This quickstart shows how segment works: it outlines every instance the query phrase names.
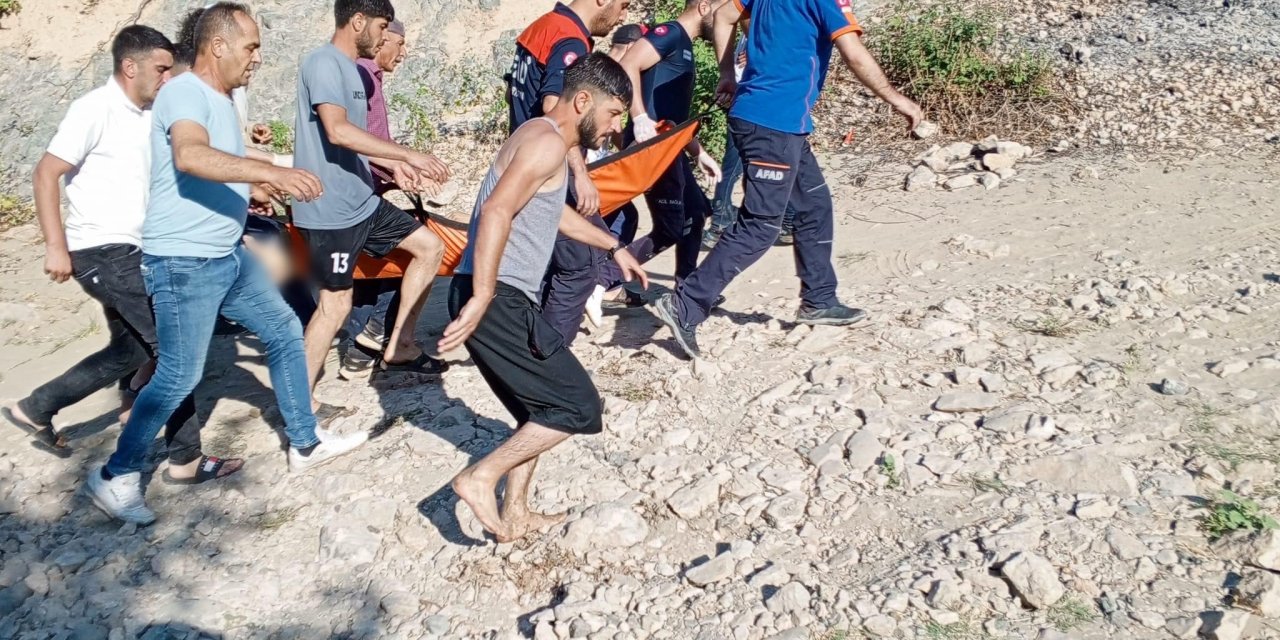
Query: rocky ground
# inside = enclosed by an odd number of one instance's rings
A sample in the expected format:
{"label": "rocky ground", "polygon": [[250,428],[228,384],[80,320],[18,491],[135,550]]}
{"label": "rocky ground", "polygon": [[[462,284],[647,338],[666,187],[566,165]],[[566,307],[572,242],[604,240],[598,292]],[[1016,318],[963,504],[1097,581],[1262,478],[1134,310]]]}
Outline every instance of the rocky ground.
{"label": "rocky ground", "polygon": [[[342,428],[374,428],[378,435],[363,452],[306,476],[287,475],[257,342],[219,338],[201,397],[209,452],[248,456],[246,471],[214,486],[180,490],[154,480],[147,491],[161,521],[142,531],[108,522],[78,491],[87,465],[102,459],[115,440],[111,393],[99,394],[65,418],[78,454],[65,462],[46,457],[9,429],[0,456],[0,637],[124,637],[771,638],[1276,637],[1277,540],[1211,544],[1199,522],[1224,487],[1257,501],[1265,513],[1280,513],[1276,489],[1277,353],[1276,167],[1218,158],[1188,167],[1031,164],[996,191],[882,191],[851,187],[850,157],[826,159],[842,215],[837,257],[842,297],[872,310],[872,324],[851,331],[793,325],[795,283],[786,249],[776,249],[729,290],[729,302],[700,330],[706,362],[681,361],[664,330],[643,309],[607,316],[607,327],[575,345],[605,395],[610,426],[602,437],[575,439],[544,460],[533,499],[542,509],[571,511],[566,525],[509,546],[489,543],[446,485],[452,474],[506,436],[511,423],[472,367],[460,362],[439,385],[408,378],[356,384],[326,378],[319,395],[360,409]],[[3,394],[15,398],[103,341],[92,306],[76,290],[41,283],[29,227],[5,239]],[[429,343],[444,325],[438,298],[419,331]]]}

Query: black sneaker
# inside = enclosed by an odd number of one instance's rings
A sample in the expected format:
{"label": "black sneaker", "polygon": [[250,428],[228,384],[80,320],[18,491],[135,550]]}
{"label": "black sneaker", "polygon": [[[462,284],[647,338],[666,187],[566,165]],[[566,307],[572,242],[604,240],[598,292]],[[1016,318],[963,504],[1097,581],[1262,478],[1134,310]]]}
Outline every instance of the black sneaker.
{"label": "black sneaker", "polygon": [[790,246],[794,244],[794,238],[793,231],[789,229],[784,229],[775,242],[775,246]]}
{"label": "black sneaker", "polygon": [[798,323],[812,325],[824,325],[843,326],[852,325],[866,320],[868,316],[864,310],[850,307],[838,303],[834,306],[820,309],[815,308],[803,307],[798,311],[796,319]]}
{"label": "black sneaker", "polygon": [[696,339],[695,327],[687,328],[680,323],[677,312],[674,307],[673,294],[668,293],[661,296],[654,301],[655,313],[660,320],[670,328],[676,341],[685,353],[691,358],[700,358],[700,352]]}

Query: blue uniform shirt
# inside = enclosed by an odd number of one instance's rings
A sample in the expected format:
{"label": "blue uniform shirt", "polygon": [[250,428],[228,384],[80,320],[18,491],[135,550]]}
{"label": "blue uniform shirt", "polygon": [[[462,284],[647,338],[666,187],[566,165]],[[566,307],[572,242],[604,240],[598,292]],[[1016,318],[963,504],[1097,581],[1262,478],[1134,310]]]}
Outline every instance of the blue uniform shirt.
{"label": "blue uniform shirt", "polygon": [[692,40],[678,21],[673,21],[655,26],[644,37],[660,56],[659,62],[641,74],[641,91],[647,113],[655,121],[668,120],[675,124],[683,122],[689,118],[693,98],[695,83],[695,72]]}
{"label": "blue uniform shirt", "polygon": [[861,33],[861,28],[853,14],[850,0],[734,0],[737,6],[751,17],[746,46],[747,63],[729,115],[764,127],[791,134],[809,134],[813,128],[811,113],[824,84],[835,39],[849,33]]}
{"label": "blue uniform shirt", "polygon": [[578,16],[564,4],[558,2],[553,10],[532,23],[517,39],[515,59],[507,78],[509,91],[509,131],[513,132],[526,121],[543,115],[542,99],[550,95],[559,96],[563,88],[565,69],[576,60],[590,53],[593,43],[590,32]]}

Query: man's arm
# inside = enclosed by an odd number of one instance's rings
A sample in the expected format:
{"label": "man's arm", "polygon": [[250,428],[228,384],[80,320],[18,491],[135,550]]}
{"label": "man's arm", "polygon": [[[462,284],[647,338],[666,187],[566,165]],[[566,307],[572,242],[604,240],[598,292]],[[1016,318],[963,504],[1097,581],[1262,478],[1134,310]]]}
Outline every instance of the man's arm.
{"label": "man's arm", "polygon": [[[574,146],[567,151],[567,158],[573,177],[575,189],[577,196],[577,211],[584,216],[591,216],[599,210],[599,194],[588,174],[583,150],[581,146]],[[560,95],[545,95],[542,101],[543,113],[549,113],[559,103]]]}
{"label": "man's arm", "polygon": [[72,274],[72,267],[61,215],[59,183],[62,177],[73,169],[73,165],[49,153],[45,153],[35,167],[33,177],[33,191],[37,215],[46,246],[46,254],[44,271],[54,281],[60,283],[65,282]]}
{"label": "man's arm", "polygon": [[555,132],[548,128],[545,132],[522,141],[489,196],[481,205],[481,212],[473,242],[473,296],[459,312],[458,317],[446,327],[438,346],[441,353],[450,351],[462,345],[476,329],[496,291],[497,275],[502,255],[507,243],[514,218],[528,203],[542,186],[562,167],[567,150],[562,140]]}
{"label": "man's arm", "polygon": [[259,161],[240,157],[217,150],[210,146],[207,130],[197,122],[189,120],[179,120],[169,128],[175,168],[190,175],[211,181],[225,183],[263,183],[277,191],[287,192],[298,200],[309,201],[322,196],[322,187],[318,179],[310,173],[297,169],[278,167]]}
{"label": "man's arm", "polygon": [[720,77],[716,98],[719,105],[727,107],[731,104],[737,87],[735,72],[736,27],[743,13],[737,0],[730,0],[721,4],[714,12],[713,35],[714,46],[720,70]]}
{"label": "man's arm", "polygon": [[913,131],[923,118],[921,107],[894,88],[872,55],[862,42],[860,35],[855,32],[849,32],[837,37],[834,42],[836,47],[847,66],[854,74],[860,82],[907,119]]}
{"label": "man's arm", "polygon": [[314,106],[328,139],[331,143],[369,157],[404,162],[438,182],[445,182],[450,175],[448,167],[433,155],[420,153],[411,149],[378,137],[351,123],[347,118],[346,108],[333,104],[323,103]]}
{"label": "man's arm", "polygon": [[644,102],[641,78],[642,73],[656,65],[661,59],[661,54],[647,38],[640,38],[624,55],[620,63],[630,79],[633,93],[630,108],[630,112],[635,139],[642,142],[657,136],[656,124],[649,116]]}
{"label": "man's arm", "polygon": [[569,238],[606,251],[615,250],[612,257],[621,270],[625,281],[630,281],[634,277],[640,279],[643,289],[648,287],[647,274],[633,256],[628,251],[622,250],[619,240],[610,233],[577,214],[571,207],[565,205],[558,228],[559,232]]}
{"label": "man's arm", "polygon": [[661,55],[647,38],[642,38],[635,42],[619,62],[626,72],[631,82],[633,96],[631,101],[630,110],[633,120],[640,115],[648,115],[643,100],[641,77],[643,72],[648,70],[661,61]]}

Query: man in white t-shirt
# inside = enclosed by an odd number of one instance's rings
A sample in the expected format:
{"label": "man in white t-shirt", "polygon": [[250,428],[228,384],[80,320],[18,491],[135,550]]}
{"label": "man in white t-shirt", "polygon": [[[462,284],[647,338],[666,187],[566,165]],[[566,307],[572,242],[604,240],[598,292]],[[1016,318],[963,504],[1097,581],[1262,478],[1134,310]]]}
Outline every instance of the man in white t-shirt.
{"label": "man in white t-shirt", "polygon": [[[162,33],[144,25],[131,25],[117,34],[112,44],[113,76],[103,85],[73,102],[34,172],[34,191],[38,216],[46,245],[45,272],[58,284],[74,278],[88,294],[103,305],[110,338],[108,345],[3,411],[8,420],[34,434],[37,447],[65,457],[69,452],[63,439],[53,432],[52,417],[63,409],[143,368],[145,372],[133,377],[133,387],[142,387],[158,352],[154,317],[141,272],[141,235],[149,194],[151,105],[174,65],[174,47]],[[186,484],[223,476],[239,469],[242,461],[202,456],[194,403],[189,395],[167,423],[170,464],[164,475],[169,481]],[[61,214],[59,181],[65,178],[68,207],[65,229]]]}

